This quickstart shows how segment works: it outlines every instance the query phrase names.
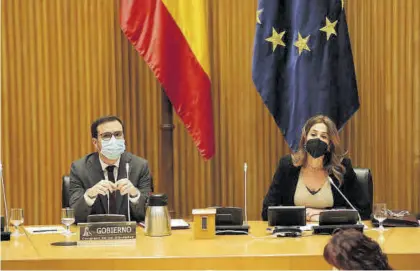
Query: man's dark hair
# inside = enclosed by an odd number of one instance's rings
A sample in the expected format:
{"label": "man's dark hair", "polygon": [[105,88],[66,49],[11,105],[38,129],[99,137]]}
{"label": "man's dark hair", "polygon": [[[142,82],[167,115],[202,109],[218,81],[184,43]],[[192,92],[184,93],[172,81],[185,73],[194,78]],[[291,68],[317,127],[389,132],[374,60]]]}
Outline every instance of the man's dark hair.
{"label": "man's dark hair", "polygon": [[91,124],[91,134],[92,138],[98,138],[98,134],[97,127],[102,124],[105,123],[110,122],[117,121],[122,125],[123,131],[124,133],[124,125],[120,118],[119,118],[116,116],[110,115],[112,116],[104,116],[97,119]]}
{"label": "man's dark hair", "polygon": [[334,234],[329,242],[324,249],[324,258],[328,263],[341,270],[392,270],[392,269],[388,262],[387,256],[382,250],[379,244],[359,231],[352,229],[348,230],[342,230]]}

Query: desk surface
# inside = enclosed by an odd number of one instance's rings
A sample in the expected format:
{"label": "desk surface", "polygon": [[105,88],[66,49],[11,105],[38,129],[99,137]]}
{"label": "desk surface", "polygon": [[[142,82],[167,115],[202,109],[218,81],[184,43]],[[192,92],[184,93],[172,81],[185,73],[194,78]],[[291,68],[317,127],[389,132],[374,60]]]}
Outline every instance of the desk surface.
{"label": "desk surface", "polygon": [[[79,238],[78,227],[72,229],[78,233],[70,237],[57,234],[33,235],[28,234],[1,244],[2,252],[1,269],[151,269],[256,269],[332,269],[322,258],[323,249],[330,236],[310,236],[299,238],[274,238],[266,233],[267,224],[263,222],[250,222],[251,228],[251,235],[245,236],[218,236],[210,240],[194,240],[192,234],[192,230],[173,230],[171,236],[163,237],[148,237],[144,235],[142,227],[137,228],[137,241],[130,245],[122,245],[62,247],[50,246],[52,242],[71,240],[76,242]],[[388,255],[391,265],[396,269],[420,269],[420,228],[394,228],[386,231],[381,242],[383,249]],[[365,234],[378,241],[379,233],[373,230],[366,230]]]}

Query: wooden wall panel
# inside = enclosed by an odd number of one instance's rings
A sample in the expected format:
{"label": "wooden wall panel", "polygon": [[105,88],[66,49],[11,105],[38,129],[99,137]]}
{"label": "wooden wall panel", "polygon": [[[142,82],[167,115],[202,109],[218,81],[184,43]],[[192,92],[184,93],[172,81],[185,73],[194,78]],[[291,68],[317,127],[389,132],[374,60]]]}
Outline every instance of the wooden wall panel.
{"label": "wooden wall panel", "polygon": [[[100,115],[117,114],[126,121],[127,146],[129,150],[150,160],[152,171],[157,175],[158,114],[159,110],[160,88],[148,69],[139,68],[140,63],[136,53],[121,34],[118,21],[118,11],[116,2],[107,0],[50,0],[42,1],[23,0],[2,1],[2,102],[2,156],[7,194],[11,207],[24,207],[27,224],[56,223],[60,222],[61,194],[61,176],[69,173],[71,162],[93,150],[90,133],[90,123]],[[140,94],[139,89],[148,90]]]}
{"label": "wooden wall panel", "polygon": [[361,108],[351,123],[345,130],[351,132],[346,134],[346,143],[352,145],[346,145],[356,165],[370,167],[374,175],[375,191],[375,201],[386,201],[391,208],[402,208],[419,211],[420,207],[420,196],[419,191],[420,173],[418,132],[419,126],[420,104],[418,99],[420,90],[419,81],[419,63],[418,65],[420,42],[420,26],[417,14],[420,10],[420,2],[413,0],[396,1],[389,0],[385,1],[347,1],[347,11],[350,33],[355,61],[361,104]]}
{"label": "wooden wall panel", "polygon": [[[68,173],[72,161],[93,150],[90,139],[90,122],[103,114],[118,114],[126,123],[127,148],[132,152],[148,159],[159,191],[159,136],[161,90],[152,73],[120,31],[118,19],[118,1],[104,0],[4,0],[2,4],[1,145],[1,159],[4,165],[7,195],[10,207],[24,207],[27,224],[58,223],[61,198],[61,176]],[[290,150],[257,93],[251,79],[251,67],[257,0],[209,1],[210,23],[211,72],[216,136],[216,155],[211,161],[203,161],[179,119],[175,116],[174,147],[174,208],[178,217],[190,217],[191,209],[215,205],[232,206],[243,206],[243,163],[248,162],[248,214],[250,219],[259,219],[261,202],[271,181],[278,159]],[[375,201],[386,201],[390,207],[420,211],[420,81],[419,77],[420,21],[420,2],[415,0],[345,0],[358,82],[361,108],[341,132],[342,141],[355,166],[372,168],[375,186]]]}

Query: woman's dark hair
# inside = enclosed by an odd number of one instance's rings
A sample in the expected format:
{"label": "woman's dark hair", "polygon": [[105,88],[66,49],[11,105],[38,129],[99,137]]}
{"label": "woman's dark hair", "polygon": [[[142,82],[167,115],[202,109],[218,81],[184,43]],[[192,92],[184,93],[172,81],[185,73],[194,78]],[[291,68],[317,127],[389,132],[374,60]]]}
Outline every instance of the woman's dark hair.
{"label": "woman's dark hair", "polygon": [[324,258],[328,263],[337,268],[343,270],[392,270],[391,266],[388,263],[387,255],[383,253],[378,243],[357,230],[351,229],[349,230],[341,230],[334,234],[329,242],[324,249]]}
{"label": "woman's dark hair", "polygon": [[104,123],[110,122],[117,121],[122,125],[123,131],[124,133],[124,125],[120,118],[119,118],[116,116],[110,115],[112,116],[104,116],[99,118],[92,122],[91,127],[91,134],[92,138],[96,138],[98,137],[98,133],[97,128],[98,126]]}

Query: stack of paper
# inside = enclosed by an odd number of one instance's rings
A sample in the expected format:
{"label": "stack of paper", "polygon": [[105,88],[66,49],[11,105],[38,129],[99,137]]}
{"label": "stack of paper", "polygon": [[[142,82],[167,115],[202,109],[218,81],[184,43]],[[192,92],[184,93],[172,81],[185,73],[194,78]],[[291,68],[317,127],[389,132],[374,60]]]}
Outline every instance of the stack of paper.
{"label": "stack of paper", "polygon": [[189,225],[185,220],[181,219],[171,219],[171,228],[174,229],[185,229],[189,228]]}

